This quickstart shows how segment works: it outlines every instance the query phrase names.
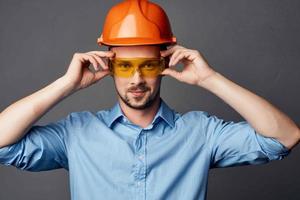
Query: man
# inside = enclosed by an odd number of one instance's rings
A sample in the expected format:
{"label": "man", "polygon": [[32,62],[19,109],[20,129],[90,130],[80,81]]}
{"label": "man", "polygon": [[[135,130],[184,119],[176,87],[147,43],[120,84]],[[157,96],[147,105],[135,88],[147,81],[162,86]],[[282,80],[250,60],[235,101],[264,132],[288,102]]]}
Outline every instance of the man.
{"label": "man", "polygon": [[[31,171],[38,171],[64,168],[69,171],[71,192],[72,199],[205,199],[207,186],[208,172],[210,168],[252,164],[261,164],[273,160],[283,159],[298,142],[300,137],[299,129],[292,120],[265,100],[231,81],[211,68],[199,52],[176,44],[176,38],[172,36],[167,17],[160,7],[148,1],[128,0],[114,6],[110,11],[105,22],[103,33],[98,42],[109,46],[109,51],[92,51],[84,53],[75,53],[66,74],[44,88],[12,104],[0,114],[0,163]],[[171,109],[160,97],[161,78],[166,75],[183,82],[204,88],[215,94],[231,106],[247,120],[238,123],[227,122],[203,111],[196,111],[180,114]],[[95,83],[108,75],[113,77],[119,102],[111,109],[94,112],[74,112],[57,122],[42,126],[32,124],[36,121],[58,102],[74,93]],[[184,70],[178,72],[174,67],[180,62],[184,64]],[[88,67],[91,63],[96,71],[92,72]]]}

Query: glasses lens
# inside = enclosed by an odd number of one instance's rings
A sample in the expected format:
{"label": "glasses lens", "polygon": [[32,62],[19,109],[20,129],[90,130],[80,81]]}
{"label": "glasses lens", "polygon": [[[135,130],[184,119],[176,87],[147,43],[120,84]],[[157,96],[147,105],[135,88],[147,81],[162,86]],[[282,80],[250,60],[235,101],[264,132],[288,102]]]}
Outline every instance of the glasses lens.
{"label": "glasses lens", "polygon": [[111,60],[110,61],[110,69],[113,75],[120,77],[124,77],[127,78],[133,76],[136,70],[138,70],[143,77],[155,77],[159,75],[164,69],[165,65],[164,59],[162,58],[115,58]]}
{"label": "glasses lens", "polygon": [[130,77],[133,73],[135,69],[134,65],[129,61],[119,60],[116,59],[111,61],[111,71],[113,74],[114,75],[120,77],[126,77],[124,78]]}

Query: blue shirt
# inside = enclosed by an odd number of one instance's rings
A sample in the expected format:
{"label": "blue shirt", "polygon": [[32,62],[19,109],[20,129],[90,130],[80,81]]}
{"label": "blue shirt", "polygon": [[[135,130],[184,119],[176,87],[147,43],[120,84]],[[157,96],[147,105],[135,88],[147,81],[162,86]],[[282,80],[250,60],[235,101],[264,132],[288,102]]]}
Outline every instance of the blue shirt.
{"label": "blue shirt", "polygon": [[130,122],[123,114],[118,103],[111,109],[94,112],[86,111],[70,113],[67,117],[56,122],[42,126],[34,125],[20,141],[12,145],[0,149],[0,163],[7,165],[12,165],[23,170],[39,171],[63,168],[69,171],[69,175],[71,196],[73,200],[116,200],[120,199],[137,200],[147,199],[152,200],[164,199],[181,200],[204,200],[206,196],[209,168],[225,167],[252,164],[261,164],[273,160],[282,160],[290,151],[275,139],[265,137],[259,134],[245,121],[236,123],[232,121],[225,121],[204,111],[192,111],[181,114],[169,108],[162,99],[160,107],[151,124],[147,128],[142,128]]}

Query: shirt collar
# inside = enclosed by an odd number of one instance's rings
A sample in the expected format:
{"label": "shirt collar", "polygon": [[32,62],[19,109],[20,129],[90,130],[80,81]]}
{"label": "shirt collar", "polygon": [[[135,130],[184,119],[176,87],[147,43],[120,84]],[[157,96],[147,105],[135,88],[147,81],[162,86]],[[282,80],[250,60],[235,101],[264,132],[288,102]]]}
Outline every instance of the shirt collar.
{"label": "shirt collar", "polygon": [[[156,114],[152,122],[152,124],[156,123],[160,118],[164,120],[169,126],[174,127],[174,114],[172,109],[161,99],[159,109]],[[107,123],[110,128],[114,122],[121,117],[126,117],[123,113],[120,106],[119,102],[117,102],[109,111],[107,118]]]}

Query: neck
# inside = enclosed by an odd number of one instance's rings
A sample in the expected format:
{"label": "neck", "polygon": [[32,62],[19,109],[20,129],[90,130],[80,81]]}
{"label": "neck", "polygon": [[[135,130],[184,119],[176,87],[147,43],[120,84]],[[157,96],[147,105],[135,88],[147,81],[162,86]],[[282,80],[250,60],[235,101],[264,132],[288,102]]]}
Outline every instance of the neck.
{"label": "neck", "polygon": [[160,99],[159,94],[152,105],[146,108],[141,110],[132,108],[128,106],[120,99],[119,98],[119,103],[122,110],[125,116],[133,123],[143,128],[147,127],[153,120],[155,116],[158,111],[160,104]]}

